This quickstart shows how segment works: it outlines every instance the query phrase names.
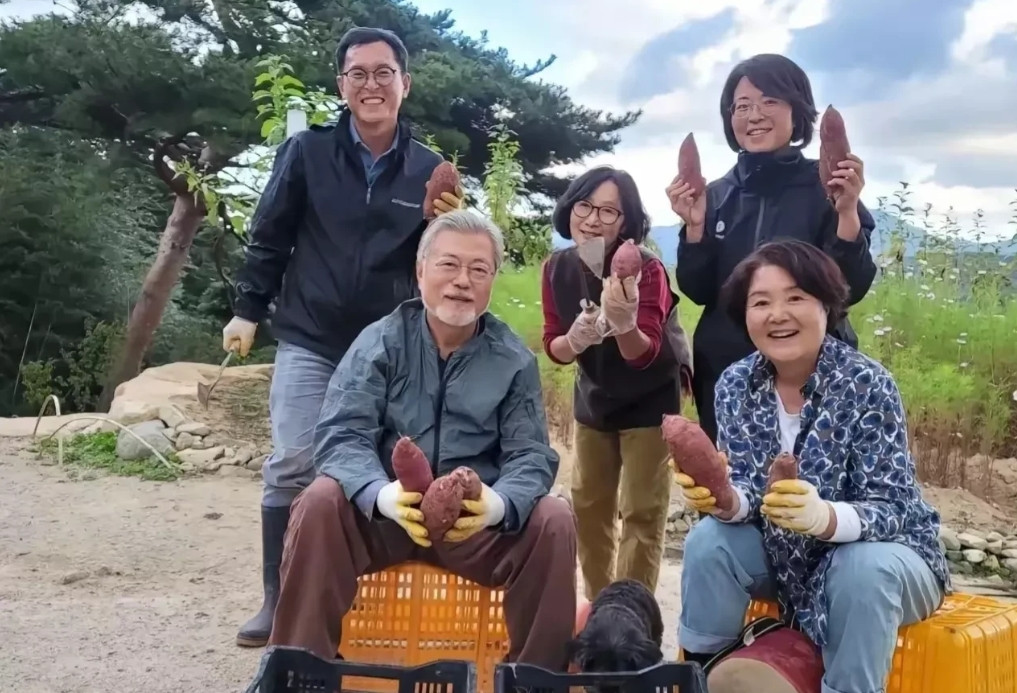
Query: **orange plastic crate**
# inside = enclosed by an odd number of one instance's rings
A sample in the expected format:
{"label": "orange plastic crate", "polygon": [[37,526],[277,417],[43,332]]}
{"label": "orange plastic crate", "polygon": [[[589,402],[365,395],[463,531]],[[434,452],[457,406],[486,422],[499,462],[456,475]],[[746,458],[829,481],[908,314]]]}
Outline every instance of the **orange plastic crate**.
{"label": "orange plastic crate", "polygon": [[[473,661],[477,666],[477,689],[482,693],[493,691],[494,669],[508,652],[509,644],[502,606],[504,593],[502,589],[491,589],[424,563],[409,562],[360,578],[357,597],[349,613],[344,617],[339,652],[349,661],[403,665],[415,665],[446,658]],[[396,691],[396,682],[362,678],[350,678],[343,689],[385,693]]]}
{"label": "orange plastic crate", "polygon": [[[1017,605],[990,598],[956,593],[947,597],[939,610],[926,620],[900,629],[891,672],[887,682],[886,693],[1013,693],[1017,690]],[[770,602],[752,601],[746,615],[746,622],[764,616],[777,617],[777,604]]]}

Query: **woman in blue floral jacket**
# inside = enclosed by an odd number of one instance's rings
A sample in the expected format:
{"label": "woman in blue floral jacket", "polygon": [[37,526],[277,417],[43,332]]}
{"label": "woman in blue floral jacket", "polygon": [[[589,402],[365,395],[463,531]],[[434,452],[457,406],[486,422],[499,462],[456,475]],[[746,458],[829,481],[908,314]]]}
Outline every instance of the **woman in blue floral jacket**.
{"label": "woman in blue floral jacket", "polygon": [[[677,474],[688,504],[709,515],[693,527],[685,543],[679,640],[686,659],[703,662],[733,643],[741,632],[750,598],[777,599],[784,621],[793,623],[821,649],[824,663],[823,693],[872,693],[884,690],[900,626],[924,619],[937,610],[950,586],[948,568],[938,543],[939,515],[922,497],[909,447],[904,408],[894,379],[881,365],[827,333],[843,317],[848,290],[837,264],[819,249],[800,241],[784,240],[762,246],[739,265],[726,283],[724,296],[731,319],[744,325],[757,351],[725,369],[716,387],[718,447],[728,460],[734,507],[718,507],[711,493],[684,474]],[[799,463],[798,478],[768,485],[769,466],[778,453],[793,452]]]}

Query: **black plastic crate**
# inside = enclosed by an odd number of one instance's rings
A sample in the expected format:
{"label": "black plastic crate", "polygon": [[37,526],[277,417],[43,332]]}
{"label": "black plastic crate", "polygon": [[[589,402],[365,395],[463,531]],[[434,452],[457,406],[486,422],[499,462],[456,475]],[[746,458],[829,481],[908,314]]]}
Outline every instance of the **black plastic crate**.
{"label": "black plastic crate", "polygon": [[707,693],[706,676],[701,666],[694,662],[663,662],[638,671],[618,673],[564,673],[554,672],[537,666],[517,663],[496,665],[495,674],[494,693],[515,693],[522,691],[529,693],[570,693],[570,687],[608,693]]}
{"label": "black plastic crate", "polygon": [[355,689],[341,686],[345,677],[364,677],[398,682],[397,693],[476,693],[476,667],[472,662],[453,660],[440,660],[417,666],[366,664],[340,660],[325,660],[303,648],[274,646],[268,649],[262,657],[257,674],[245,693],[333,693]]}

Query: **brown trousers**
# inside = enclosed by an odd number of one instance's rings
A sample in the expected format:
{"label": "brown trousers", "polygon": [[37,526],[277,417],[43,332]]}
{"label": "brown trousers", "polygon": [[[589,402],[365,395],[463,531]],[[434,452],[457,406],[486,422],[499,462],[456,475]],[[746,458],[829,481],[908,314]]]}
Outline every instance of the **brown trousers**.
{"label": "brown trousers", "polygon": [[[591,600],[605,587],[616,579],[627,578],[638,580],[655,592],[660,569],[670,495],[671,479],[667,464],[669,453],[658,426],[603,433],[576,422],[574,436],[576,455],[572,478],[572,498],[578,527],[578,553],[585,584],[586,597]],[[622,523],[620,541],[616,541],[616,521],[620,513]]]}
{"label": "brown trousers", "polygon": [[409,560],[419,560],[445,569],[487,587],[505,587],[504,608],[510,647],[507,660],[563,671],[567,665],[566,647],[573,634],[576,606],[576,524],[567,500],[550,496],[540,499],[519,535],[484,530],[460,543],[436,542],[429,548],[418,547],[398,524],[387,519],[370,520],[346,498],[341,486],[330,477],[320,476],[294,500],[285,540],[281,569],[281,588],[269,644],[303,647],[326,659],[334,659],[341,637],[342,619],[352,606],[358,590],[358,578]]}

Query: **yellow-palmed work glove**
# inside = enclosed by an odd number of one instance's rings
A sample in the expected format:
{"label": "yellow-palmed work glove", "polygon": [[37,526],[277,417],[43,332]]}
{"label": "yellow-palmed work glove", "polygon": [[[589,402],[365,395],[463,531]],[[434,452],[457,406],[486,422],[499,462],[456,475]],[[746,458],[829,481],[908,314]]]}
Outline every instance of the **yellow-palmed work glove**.
{"label": "yellow-palmed work glove", "polygon": [[505,504],[500,495],[484,484],[482,488],[480,499],[475,501],[469,500],[462,500],[462,509],[466,514],[460,516],[444,536],[445,541],[452,542],[461,542],[486,528],[494,526],[501,522],[505,514]]}
{"label": "yellow-palmed work glove", "polygon": [[[681,486],[684,499],[687,506],[706,514],[714,514],[722,511],[716,505],[716,499],[708,488],[696,485],[695,481],[688,475],[676,470],[673,459],[669,461],[669,465],[674,473],[676,483]],[[728,464],[728,457],[724,452],[719,453],[726,471]]]}
{"label": "yellow-palmed work glove", "polygon": [[457,209],[462,209],[464,205],[465,195],[461,186],[456,186],[454,194],[446,192],[435,198],[434,203],[434,212],[435,216]]}
{"label": "yellow-palmed work glove", "polygon": [[769,491],[764,497],[760,512],[778,526],[799,533],[818,537],[828,531],[831,519],[830,504],[820,498],[816,487],[809,482],[798,479],[775,481]]}
{"label": "yellow-palmed work glove", "polygon": [[422,499],[422,494],[417,492],[406,492],[397,479],[380,488],[376,501],[377,508],[381,514],[399,524],[416,544],[423,547],[431,547],[427,529],[423,524],[424,516],[420,509],[412,506],[418,505]]}

